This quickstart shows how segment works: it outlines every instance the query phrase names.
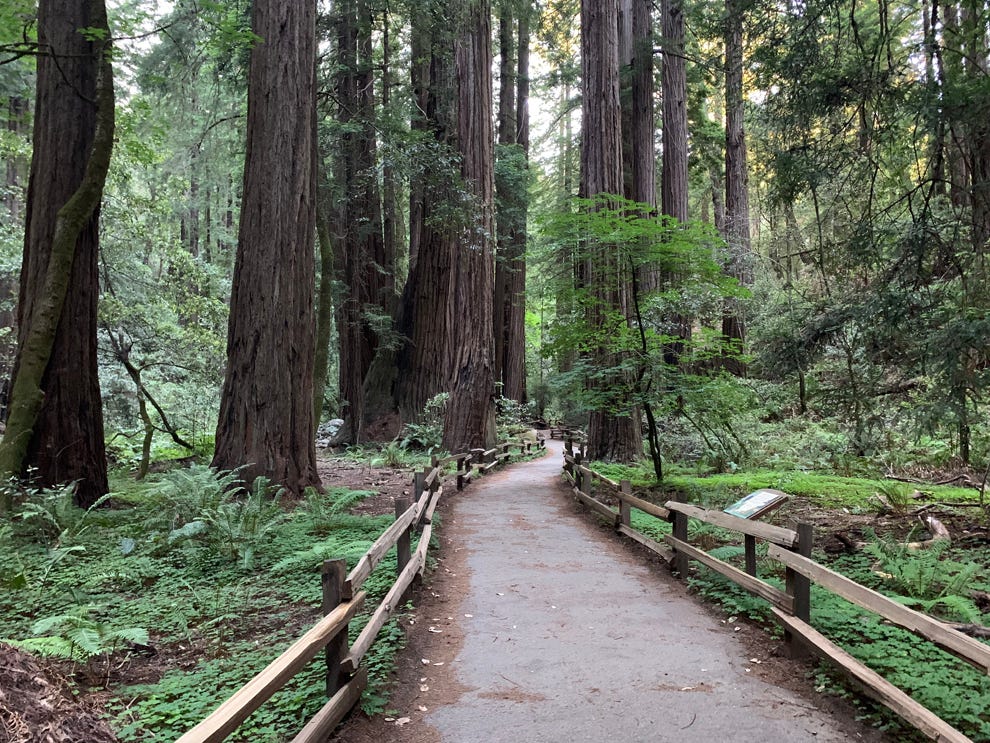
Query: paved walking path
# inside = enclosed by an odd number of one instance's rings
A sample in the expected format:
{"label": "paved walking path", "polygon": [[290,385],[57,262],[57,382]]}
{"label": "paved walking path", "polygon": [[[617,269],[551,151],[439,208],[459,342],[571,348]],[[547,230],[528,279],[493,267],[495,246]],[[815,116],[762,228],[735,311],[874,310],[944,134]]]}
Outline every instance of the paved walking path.
{"label": "paved walking path", "polygon": [[596,524],[559,485],[560,442],[549,442],[552,450],[545,458],[491,474],[450,499],[443,528],[455,533],[468,583],[465,595],[448,611],[464,635],[463,643],[443,668],[427,667],[433,684],[438,673],[455,675],[461,691],[451,703],[430,704],[420,721],[435,729],[428,738],[449,743],[691,742],[719,743],[881,740],[876,733],[820,710],[814,697],[808,698],[757,678],[762,669],[750,660],[755,654],[765,658],[778,643],[767,636],[766,647],[757,653],[734,634],[734,627],[700,606],[667,572],[650,567],[640,552]]}

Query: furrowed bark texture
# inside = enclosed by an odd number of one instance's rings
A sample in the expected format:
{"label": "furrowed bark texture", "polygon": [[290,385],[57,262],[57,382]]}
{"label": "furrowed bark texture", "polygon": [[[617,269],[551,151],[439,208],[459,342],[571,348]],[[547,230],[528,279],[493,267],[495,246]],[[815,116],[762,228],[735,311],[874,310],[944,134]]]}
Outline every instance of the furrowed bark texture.
{"label": "furrowed bark texture", "polygon": [[[420,416],[427,401],[439,392],[449,390],[452,349],[461,340],[453,336],[451,321],[452,268],[458,236],[447,215],[455,211],[457,194],[443,163],[452,153],[456,135],[456,95],[453,62],[453,36],[448,13],[431,3],[429,8],[413,14],[412,42],[413,46],[412,84],[417,103],[412,123],[413,130],[432,133],[436,154],[433,162],[426,163],[415,176],[410,195],[410,272],[400,311],[399,332],[408,339],[398,357],[399,373],[396,382],[396,403],[401,420],[415,420]],[[460,5],[450,5],[449,9],[461,13]]]}
{"label": "furrowed bark texture", "polygon": [[[623,190],[621,116],[619,93],[618,0],[582,0],[582,77],[584,86],[581,155],[581,196],[587,198],[603,194],[621,194]],[[598,460],[633,461],[642,457],[642,441],[638,407],[626,415],[620,414],[625,383],[622,373],[614,372],[605,379],[594,381],[595,389],[607,402],[602,408],[591,413],[588,430],[588,458]],[[592,247],[584,262],[583,274],[591,295],[586,321],[593,332],[608,333],[605,325],[609,317],[624,322],[630,315],[628,281],[624,280],[615,246],[600,244]],[[621,358],[601,344],[593,353],[591,361],[596,366],[613,367]]]}
{"label": "furrowed bark texture", "polygon": [[[744,125],[743,74],[743,9],[736,0],[727,0],[726,5],[726,128],[726,165],[725,236],[728,246],[728,273],[745,285],[752,283],[750,224],[747,159]],[[745,341],[745,319],[742,306],[737,302],[730,302],[723,316],[722,336],[740,352]],[[743,376],[747,367],[738,358],[728,357],[722,360],[722,366],[732,374]]]}
{"label": "furrowed bark texture", "polygon": [[494,392],[494,354],[492,309],[494,289],[494,259],[492,237],[494,226],[494,155],[493,151],[490,6],[490,0],[469,0],[461,10],[464,25],[455,45],[458,113],[458,149],[461,156],[461,176],[474,201],[467,224],[454,257],[451,329],[455,340],[452,358],[452,387],[445,420],[443,444],[448,451],[457,452],[476,447],[488,447],[495,441]]}
{"label": "furrowed bark texture", "polygon": [[252,29],[263,39],[252,48],[249,77],[247,143],[242,207],[228,330],[228,358],[212,466],[227,469],[244,466],[243,476],[249,481],[262,474],[294,491],[320,484],[316,470],[313,415],[315,171],[315,5],[309,0],[255,0],[252,13]]}
{"label": "furrowed bark texture", "polygon": [[78,505],[89,506],[107,491],[103,420],[97,368],[98,213],[113,143],[114,109],[112,72],[105,41],[86,41],[79,28],[103,29],[109,38],[104,2],[42,1],[38,15],[39,45],[46,53],[38,57],[37,90],[32,162],[27,201],[25,241],[20,281],[18,352],[15,364],[7,429],[0,452],[0,470],[20,476],[29,465],[35,478],[46,486],[78,480],[75,498]]}
{"label": "furrowed bark texture", "polygon": [[340,137],[337,180],[340,186],[336,249],[336,275],[345,289],[337,310],[337,326],[340,343],[339,389],[348,431],[339,439],[358,444],[363,420],[364,383],[379,345],[379,339],[369,315],[390,316],[393,302],[395,257],[385,242],[377,168],[376,109],[373,73],[372,16],[366,0],[346,0],[338,4],[338,79],[337,86],[338,118],[341,123],[352,122],[353,126]]}
{"label": "furrowed bark texture", "polygon": [[[526,302],[526,260],[527,238],[528,179],[519,193],[520,201],[516,211],[516,217],[506,255],[510,271],[507,282],[506,332],[505,353],[502,372],[503,396],[521,402],[527,402],[526,377],[526,333],[525,324]],[[531,9],[527,8],[521,13],[518,23],[516,94],[516,142],[526,162],[525,166],[528,173],[529,141],[529,54]]]}
{"label": "furrowed bark texture", "polygon": [[499,34],[501,56],[498,122],[498,141],[509,164],[506,168],[496,170],[498,254],[495,281],[495,378],[501,385],[501,396],[521,402],[526,401],[525,334],[526,212],[528,204],[528,184],[523,173],[513,172],[516,166],[528,168],[529,125],[528,118],[529,11],[524,8],[517,22],[513,23],[509,4],[505,4],[501,12]]}
{"label": "furrowed bark texture", "polygon": [[[683,0],[662,0],[662,106],[663,128],[661,203],[661,212],[684,223],[688,218],[688,128],[685,53],[685,28]],[[664,353],[665,363],[677,365],[692,331],[691,318],[679,314],[669,318],[671,333],[676,339]],[[656,288],[656,283],[676,281],[676,275],[654,276],[658,281],[644,281],[644,289]]]}

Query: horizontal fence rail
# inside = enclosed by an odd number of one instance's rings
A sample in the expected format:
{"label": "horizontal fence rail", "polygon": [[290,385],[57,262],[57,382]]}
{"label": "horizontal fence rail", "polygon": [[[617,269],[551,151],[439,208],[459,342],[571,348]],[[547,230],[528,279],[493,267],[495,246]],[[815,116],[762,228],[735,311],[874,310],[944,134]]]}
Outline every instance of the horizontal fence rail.
{"label": "horizontal fence rail", "polygon": [[[576,498],[617,530],[665,559],[682,578],[687,575],[690,559],[702,564],[771,604],[772,614],[784,630],[784,640],[793,656],[811,651],[831,662],[862,686],[866,692],[933,740],[955,743],[972,743],[971,740],[810,626],[810,587],[813,582],[950,652],[983,672],[990,675],[990,647],[933,618],[909,608],[831,570],[811,559],[814,532],[809,524],[797,524],[795,530],[675,501],[667,501],[663,507],[632,495],[629,481],[615,482],[585,466],[583,444],[575,450],[573,437],[566,439],[562,472]],[[745,571],[688,543],[689,518],[739,534],[744,543]],[[757,574],[756,551],[757,540],[768,543],[768,556],[784,567],[785,591],[759,578]],[[672,524],[672,534],[664,536],[663,545],[632,528],[630,514],[632,508]],[[618,502],[618,512],[602,501],[601,497]]]}
{"label": "horizontal fence rail", "polygon": [[[343,559],[323,562],[322,576],[324,617],[267,667],[227,699],[210,715],[178,739],[177,743],[213,743],[223,740],[323,650],[326,658],[328,702],[293,739],[293,743],[313,743],[326,740],[333,730],[356,705],[367,683],[367,669],[360,664],[385,624],[403,602],[404,597],[415,580],[424,574],[433,527],[432,518],[444,490],[444,482],[453,478],[459,491],[479,473],[486,472],[509,459],[515,447],[520,455],[544,448],[542,439],[535,442],[520,439],[500,444],[491,449],[432,458],[430,467],[414,475],[412,498],[396,498],[396,519],[375,541],[347,574]],[[348,625],[365,603],[366,593],[360,589],[393,548],[396,548],[397,578],[370,617],[351,647],[347,647]],[[420,532],[416,551],[411,550],[411,538],[414,530]],[[456,464],[456,472],[447,472],[451,464]]]}

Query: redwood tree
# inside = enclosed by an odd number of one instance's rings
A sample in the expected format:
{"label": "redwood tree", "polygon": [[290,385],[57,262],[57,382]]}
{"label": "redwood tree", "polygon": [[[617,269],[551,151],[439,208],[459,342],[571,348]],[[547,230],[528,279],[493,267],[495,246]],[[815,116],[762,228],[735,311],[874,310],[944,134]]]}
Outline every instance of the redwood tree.
{"label": "redwood tree", "polygon": [[496,170],[498,257],[496,265],[494,319],[496,381],[502,383],[501,393],[503,397],[521,402],[526,400],[525,333],[526,247],[526,223],[528,200],[529,96],[529,28],[531,9],[522,5],[517,21],[513,16],[513,2],[503,2],[499,15],[500,83],[498,122],[498,164]]}
{"label": "redwood tree", "polygon": [[114,114],[113,85],[108,46],[109,32],[103,0],[41,0],[38,15],[39,50],[32,159],[26,210],[26,225],[18,310],[18,349],[13,372],[10,412],[0,455],[0,470],[17,476],[30,466],[34,477],[46,486],[76,480],[76,504],[87,507],[108,490],[102,409],[97,366],[98,214],[113,142]]}
{"label": "redwood tree", "polygon": [[315,173],[315,4],[310,0],[254,0],[252,11],[252,29],[260,38],[252,50],[249,69],[247,142],[242,205],[228,325],[227,360],[213,466],[228,469],[243,466],[242,475],[249,481],[262,474],[295,491],[320,483],[316,470],[312,397],[314,354],[314,244],[316,184]]}
{"label": "redwood tree", "polygon": [[492,310],[494,290],[494,260],[492,238],[494,223],[494,135],[492,123],[491,36],[491,0],[468,0],[460,9],[462,26],[455,45],[457,92],[457,143],[461,161],[461,177],[473,203],[455,254],[452,267],[452,304],[449,308],[453,343],[450,398],[445,419],[443,445],[451,452],[492,445],[495,438],[494,400],[494,355]]}
{"label": "redwood tree", "polygon": [[[582,105],[581,182],[580,195],[586,198],[623,192],[621,117],[619,94],[618,0],[582,0],[581,15],[583,100]],[[607,323],[624,322],[630,315],[628,270],[619,265],[619,258],[614,246],[601,244],[590,246],[582,271],[589,297],[586,321],[598,340],[589,360],[598,369],[614,369],[622,360],[606,346]],[[638,407],[628,410],[629,382],[620,371],[610,371],[590,383],[602,404],[591,413],[588,430],[588,457],[599,460],[633,461],[642,457],[641,428]]]}
{"label": "redwood tree", "polygon": [[[726,110],[726,161],[725,237],[728,247],[728,273],[745,285],[752,282],[750,264],[751,260],[750,217],[749,211],[747,157],[744,127],[743,70],[743,28],[744,10],[739,0],[726,0],[725,100]],[[722,336],[740,352],[745,339],[745,320],[740,303],[732,302],[723,315]],[[723,366],[732,373],[740,375],[745,374],[745,364],[735,357],[723,358]]]}

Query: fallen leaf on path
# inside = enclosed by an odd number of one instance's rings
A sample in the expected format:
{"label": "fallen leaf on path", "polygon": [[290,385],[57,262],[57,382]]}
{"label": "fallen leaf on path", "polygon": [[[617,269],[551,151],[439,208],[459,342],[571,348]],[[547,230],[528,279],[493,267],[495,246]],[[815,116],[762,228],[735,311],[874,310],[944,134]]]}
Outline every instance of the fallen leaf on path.
{"label": "fallen leaf on path", "polygon": [[411,722],[411,718],[407,717],[402,717],[395,720],[395,725],[400,727],[405,725]]}
{"label": "fallen leaf on path", "polygon": [[425,684],[421,684],[420,686],[420,690],[421,692],[425,692],[429,691],[429,686]]}
{"label": "fallen leaf on path", "polygon": [[423,658],[422,660],[421,658],[421,663],[424,665],[430,665],[431,661],[428,659]]}
{"label": "fallen leaf on path", "polygon": [[424,712],[424,713],[428,711],[428,707],[421,705],[420,704],[417,708],[419,712]]}

